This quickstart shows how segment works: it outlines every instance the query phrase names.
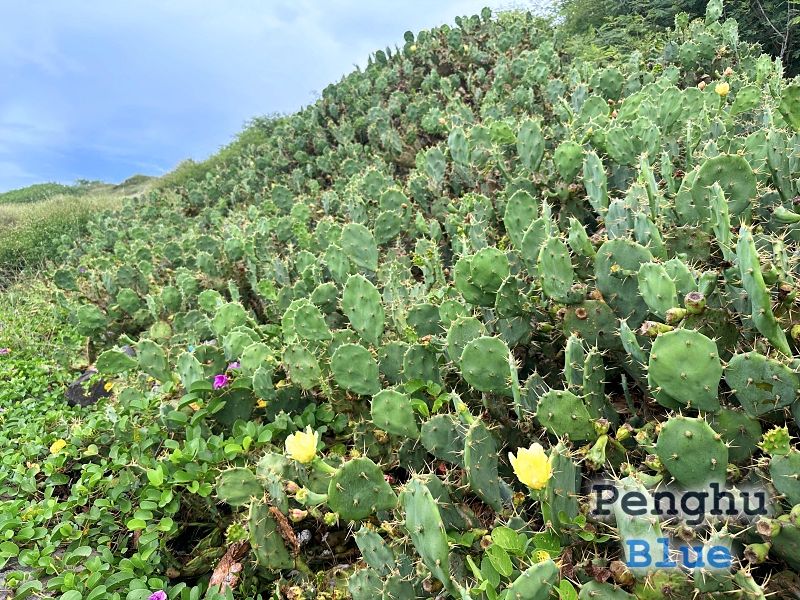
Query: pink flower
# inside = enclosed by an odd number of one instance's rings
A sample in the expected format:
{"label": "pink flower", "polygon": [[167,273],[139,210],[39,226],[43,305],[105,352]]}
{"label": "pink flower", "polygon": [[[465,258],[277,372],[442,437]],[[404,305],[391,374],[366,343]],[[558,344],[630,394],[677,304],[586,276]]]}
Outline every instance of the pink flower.
{"label": "pink flower", "polygon": [[167,600],[167,594],[163,591],[159,590],[151,594],[148,598],[148,600]]}
{"label": "pink flower", "polygon": [[224,374],[219,374],[214,377],[213,388],[214,390],[220,389],[226,386],[229,382],[229,377]]}
{"label": "pink flower", "polygon": [[10,348],[0,348],[0,356],[10,354],[11,350]]}
{"label": "pink flower", "polygon": [[240,362],[236,361],[229,363],[227,369],[229,371],[233,370],[237,370],[241,368]]}

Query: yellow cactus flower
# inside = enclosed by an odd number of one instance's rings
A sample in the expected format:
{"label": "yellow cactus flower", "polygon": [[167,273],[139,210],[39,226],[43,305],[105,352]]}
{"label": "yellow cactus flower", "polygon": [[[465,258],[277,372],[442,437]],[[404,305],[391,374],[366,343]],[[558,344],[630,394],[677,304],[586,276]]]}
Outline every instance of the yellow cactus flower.
{"label": "yellow cactus flower", "polygon": [[301,463],[309,463],[316,457],[316,448],[318,441],[318,433],[312,430],[311,426],[307,426],[305,431],[296,432],[287,437],[285,443],[286,453],[295,460]]}
{"label": "yellow cactus flower", "polygon": [[259,408],[264,408],[268,405],[267,404],[266,400],[262,399],[258,399],[256,405]]}
{"label": "yellow cactus flower", "polygon": [[67,442],[63,439],[59,439],[51,444],[49,451],[53,455],[57,455],[67,446]]}
{"label": "yellow cactus flower", "polygon": [[730,87],[729,83],[725,82],[720,82],[715,87],[715,93],[724,98],[728,95],[730,91]]}
{"label": "yellow cactus flower", "polygon": [[112,382],[108,382],[104,385],[104,389],[106,392],[110,392],[113,389],[114,385],[114,383]]}
{"label": "yellow cactus flower", "polygon": [[552,475],[552,466],[549,459],[542,446],[538,443],[533,443],[530,448],[519,448],[516,456],[509,452],[509,458],[515,474],[522,483],[535,490],[540,490],[546,486]]}

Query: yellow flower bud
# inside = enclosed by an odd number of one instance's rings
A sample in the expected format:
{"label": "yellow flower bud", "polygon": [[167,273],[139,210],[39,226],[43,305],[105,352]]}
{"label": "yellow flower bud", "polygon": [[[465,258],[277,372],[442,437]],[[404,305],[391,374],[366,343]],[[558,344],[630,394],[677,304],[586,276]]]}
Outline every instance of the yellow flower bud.
{"label": "yellow flower bud", "polygon": [[285,443],[286,453],[295,460],[301,463],[309,463],[316,457],[316,449],[318,441],[318,433],[312,430],[311,426],[307,426],[305,431],[296,432],[287,437]]}
{"label": "yellow flower bud", "polygon": [[52,443],[49,449],[51,454],[55,455],[59,453],[67,446],[67,442],[63,439],[59,439]]}
{"label": "yellow flower bud", "polygon": [[720,96],[724,98],[728,95],[730,91],[730,87],[729,83],[725,82],[720,82],[715,87],[715,92]]}
{"label": "yellow flower bud", "polygon": [[522,483],[535,490],[540,490],[546,486],[552,475],[552,465],[542,446],[538,443],[533,443],[530,448],[519,448],[516,456],[509,452],[509,458],[514,471],[517,477]]}
{"label": "yellow flower bud", "polygon": [[538,549],[534,551],[532,558],[535,563],[540,563],[551,559],[550,554],[546,550]]}

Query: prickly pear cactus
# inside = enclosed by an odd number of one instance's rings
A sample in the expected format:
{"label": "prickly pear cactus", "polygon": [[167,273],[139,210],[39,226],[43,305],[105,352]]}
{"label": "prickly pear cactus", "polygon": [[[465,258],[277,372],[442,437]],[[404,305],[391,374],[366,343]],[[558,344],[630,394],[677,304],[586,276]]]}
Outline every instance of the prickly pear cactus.
{"label": "prickly pear cactus", "polygon": [[[518,11],[461,18],[453,25],[406,35],[401,46],[372,54],[366,67],[325,88],[317,101],[299,113],[258,124],[267,142],[249,147],[204,177],[122,208],[125,219],[100,215],[75,258],[87,272],[66,265],[56,274],[66,302],[80,301],[72,317],[92,360],[120,393],[103,408],[156,406],[157,418],[118,420],[131,442],[130,469],[113,477],[141,478],[141,513],[172,509],[170,520],[142,532],[130,561],[175,570],[173,540],[230,528],[251,543],[240,589],[287,596],[287,589],[313,589],[346,573],[340,592],[359,598],[615,598],[764,597],[763,583],[798,568],[800,305],[800,133],[800,84],[785,80],[778,64],[741,39],[719,0],[712,1],[703,20],[679,15],[666,43],[645,53],[609,53],[603,62],[577,57],[559,29]],[[601,523],[586,492],[601,479],[650,503],[665,486],[695,493],[713,484],[767,489],[773,510],[754,531],[739,523],[693,525],[615,510],[615,518]],[[624,565],[636,540],[661,548],[661,537],[700,546],[712,539],[740,540],[748,549],[733,570],[664,570]],[[72,453],[56,469],[96,471],[102,460]],[[163,446],[140,446],[141,431],[163,426]],[[180,521],[197,523],[185,537],[169,528]],[[139,467],[146,453],[159,467]]]}

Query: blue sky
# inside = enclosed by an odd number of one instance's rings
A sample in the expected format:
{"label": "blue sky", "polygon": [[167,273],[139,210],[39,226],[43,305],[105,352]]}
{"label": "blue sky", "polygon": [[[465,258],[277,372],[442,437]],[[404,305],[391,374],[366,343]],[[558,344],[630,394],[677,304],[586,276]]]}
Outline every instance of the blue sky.
{"label": "blue sky", "polygon": [[404,30],[416,31],[452,21],[457,15],[475,14],[485,5],[506,9],[510,0],[415,0],[396,2],[377,0],[133,0],[126,2],[75,0],[0,1],[0,192],[42,181],[72,182],[79,178],[118,182],[135,173],[158,175],[170,170],[183,158],[201,160],[231,140],[247,120],[257,115],[292,112],[314,100],[315,94],[365,60],[376,49],[401,43]]}

